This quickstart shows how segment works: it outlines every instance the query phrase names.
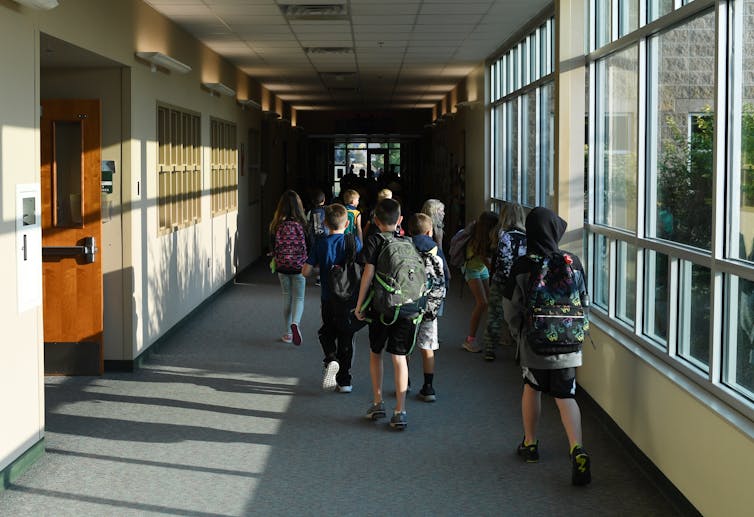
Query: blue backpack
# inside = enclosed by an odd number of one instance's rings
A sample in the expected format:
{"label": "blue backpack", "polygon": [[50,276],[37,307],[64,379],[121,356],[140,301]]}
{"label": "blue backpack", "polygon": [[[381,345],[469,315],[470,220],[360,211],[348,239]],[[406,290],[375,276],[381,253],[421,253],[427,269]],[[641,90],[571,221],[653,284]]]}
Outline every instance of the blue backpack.
{"label": "blue backpack", "polygon": [[589,327],[587,312],[588,301],[583,276],[572,268],[573,259],[568,253],[555,253],[547,257],[530,254],[528,258],[539,265],[538,271],[532,275],[527,296],[523,333],[530,347],[537,355],[554,355],[574,352],[580,350]]}

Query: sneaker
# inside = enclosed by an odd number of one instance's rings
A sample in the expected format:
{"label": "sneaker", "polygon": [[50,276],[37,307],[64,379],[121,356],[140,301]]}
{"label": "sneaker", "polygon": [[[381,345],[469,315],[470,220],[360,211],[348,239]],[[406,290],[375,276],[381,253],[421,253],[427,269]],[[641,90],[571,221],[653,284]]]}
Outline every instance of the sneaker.
{"label": "sneaker", "polygon": [[336,377],[339,370],[339,365],[337,361],[330,361],[324,368],[323,374],[322,385],[322,390],[333,390],[337,386]]}
{"label": "sneaker", "polygon": [[496,359],[496,355],[493,349],[486,349],[484,353],[484,360],[490,362],[495,360]]}
{"label": "sneaker", "polygon": [[343,393],[350,393],[354,390],[352,385],[344,385],[346,386],[337,385],[335,389],[336,392]]}
{"label": "sneaker", "polygon": [[590,457],[586,451],[582,447],[577,445],[571,452],[572,470],[572,485],[581,486],[589,484],[591,482]]}
{"label": "sneaker", "polygon": [[302,341],[300,331],[297,324],[293,323],[292,325],[291,323],[291,335],[293,344],[297,345],[297,346],[301,345]]}
{"label": "sneaker", "polygon": [[381,402],[373,404],[370,407],[367,411],[365,415],[366,418],[372,420],[377,420],[381,418],[386,418],[386,413],[384,403],[385,402]]}
{"label": "sneaker", "polygon": [[477,341],[471,341],[465,340],[463,344],[462,343],[462,348],[471,353],[478,353],[482,351],[482,348],[475,342]]}
{"label": "sneaker", "polygon": [[317,277],[315,281],[314,285],[318,287],[321,287],[321,282],[320,277]]}
{"label": "sneaker", "polygon": [[419,397],[425,402],[436,402],[436,397],[435,392],[432,385],[426,383],[419,392]]}
{"label": "sneaker", "polygon": [[539,441],[538,440],[533,444],[525,445],[524,440],[522,440],[517,449],[517,454],[522,457],[523,460],[528,463],[535,463],[539,461],[538,445]]}
{"label": "sneaker", "polygon": [[407,426],[407,420],[405,411],[402,412],[394,413],[390,420],[389,425],[393,428],[399,430],[404,430]]}
{"label": "sneaker", "polygon": [[286,333],[281,337],[281,341],[285,343],[291,343],[293,340],[293,338],[291,334],[290,333]]}

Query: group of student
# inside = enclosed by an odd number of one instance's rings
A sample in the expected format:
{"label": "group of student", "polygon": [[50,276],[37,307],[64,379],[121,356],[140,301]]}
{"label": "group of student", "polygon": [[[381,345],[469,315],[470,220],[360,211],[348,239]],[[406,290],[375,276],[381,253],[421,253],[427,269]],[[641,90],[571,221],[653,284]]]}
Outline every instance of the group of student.
{"label": "group of student", "polygon": [[[439,347],[437,321],[451,272],[442,249],[444,206],[439,200],[427,200],[420,213],[411,215],[405,225],[400,205],[385,188],[363,225],[357,209],[358,193],[346,190],[341,197],[345,204],[324,205],[324,195],[317,194],[307,217],[298,194],[290,189],[282,195],[270,228],[272,258],[283,292],[285,329],[281,340],[300,345],[305,278],[320,271],[322,325],[317,334],[324,353],[322,388],[342,393],[352,392],[351,366],[355,333],[368,324],[370,355],[369,366],[373,399],[364,416],[374,421],[388,416],[383,397],[383,350],[389,354],[393,365],[396,400],[388,425],[399,430],[407,428],[406,395],[409,386],[408,359],[415,347],[421,351],[424,381],[418,397],[427,402],[435,402],[434,378],[435,352]],[[585,273],[578,257],[557,248],[567,223],[546,207],[533,208],[526,217],[522,206],[506,202],[499,215],[484,211],[475,222],[452,237],[449,264],[459,266],[474,297],[469,333],[462,346],[468,352],[482,352],[475,337],[483,315],[489,312],[483,340],[484,359],[494,361],[496,348],[504,343],[514,345],[523,376],[522,413],[524,436],[516,451],[527,464],[539,461],[537,431],[542,392],[554,396],[569,441],[573,484],[584,485],[591,481],[590,457],[582,445],[580,410],[575,400],[576,368],[582,364],[581,345],[588,326]],[[413,298],[407,298],[407,282],[418,276],[425,288]],[[298,252],[288,242],[298,238]]]}

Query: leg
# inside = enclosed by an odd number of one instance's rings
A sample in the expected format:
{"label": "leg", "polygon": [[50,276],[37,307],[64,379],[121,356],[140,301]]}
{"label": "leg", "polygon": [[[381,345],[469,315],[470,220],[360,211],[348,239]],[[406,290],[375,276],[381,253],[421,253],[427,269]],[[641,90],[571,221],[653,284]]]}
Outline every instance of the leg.
{"label": "leg", "polygon": [[337,358],[340,368],[336,377],[337,385],[343,387],[352,385],[352,380],[350,372],[352,363],[354,334],[349,332],[339,332],[337,340]]}
{"label": "leg", "polygon": [[306,279],[300,274],[295,275],[290,275],[291,283],[291,323],[298,326],[300,323],[304,308],[305,293]]}
{"label": "leg", "polygon": [[405,355],[397,355],[391,354],[394,370],[396,393],[396,401],[395,412],[405,412],[405,400],[408,383],[408,367]]}
{"label": "leg", "polygon": [[503,285],[498,282],[491,282],[488,301],[488,315],[486,328],[483,337],[483,343],[485,350],[485,359],[494,360],[494,349],[501,343],[502,329],[505,324],[503,315],[502,302],[502,297]]}
{"label": "leg", "polygon": [[541,409],[541,393],[533,388],[528,384],[524,384],[524,388],[522,398],[522,417],[524,429],[524,440],[525,444],[531,444],[536,443],[536,436],[539,416]]}
{"label": "leg", "polygon": [[337,350],[336,339],[337,335],[332,304],[328,302],[323,302],[321,309],[322,319],[323,323],[318,332],[319,339],[324,353],[324,364],[337,359]]}
{"label": "leg", "polygon": [[373,394],[373,403],[377,404],[383,401],[382,392],[383,370],[382,356],[381,354],[370,351],[370,372]]}
{"label": "leg", "polygon": [[582,445],[582,434],[580,409],[575,399],[571,398],[556,398],[555,400],[560,413],[561,420],[569,441],[569,450],[571,450],[577,445]]}
{"label": "leg", "polygon": [[291,283],[290,276],[285,274],[279,273],[278,276],[281,286],[283,303],[284,330],[284,334],[290,334],[291,316]]}
{"label": "leg", "polygon": [[475,337],[482,317],[487,308],[488,303],[487,296],[488,287],[482,279],[471,279],[467,282],[475,300],[475,305],[471,317],[469,329],[469,337]]}
{"label": "leg", "polygon": [[430,349],[421,349],[423,371],[425,375],[433,375],[434,373],[435,362],[434,351]]}

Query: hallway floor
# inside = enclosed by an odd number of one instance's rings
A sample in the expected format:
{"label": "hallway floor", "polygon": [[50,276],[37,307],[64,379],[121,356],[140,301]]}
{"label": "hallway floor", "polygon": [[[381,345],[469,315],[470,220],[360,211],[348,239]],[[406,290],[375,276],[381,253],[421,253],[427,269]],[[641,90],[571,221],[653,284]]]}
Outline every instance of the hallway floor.
{"label": "hallway floor", "polygon": [[[322,353],[315,333],[319,325],[319,288],[308,283],[300,347],[280,342],[282,331],[279,284],[265,267],[257,267],[240,275],[237,283],[229,287],[168,337],[144,368],[134,373],[87,377],[46,379],[46,453],[8,490],[0,493],[0,516],[180,515],[184,516],[375,515],[580,515],[667,516],[679,513],[606,432],[593,414],[583,411],[584,440],[593,462],[593,483],[586,487],[571,486],[567,442],[553,401],[543,398],[539,464],[523,464],[514,451],[522,435],[520,411],[521,380],[510,350],[502,351],[492,364],[461,349],[473,299],[457,282],[450,291],[445,316],[439,320],[441,347],[437,354],[436,403],[425,403],[416,398],[422,379],[420,357],[417,353],[411,364],[412,391],[408,396],[408,429],[397,433],[384,420],[374,423],[362,417],[371,402],[366,328],[356,336],[353,394],[321,391]],[[385,357],[385,403],[390,411],[394,401],[392,366]]]}

